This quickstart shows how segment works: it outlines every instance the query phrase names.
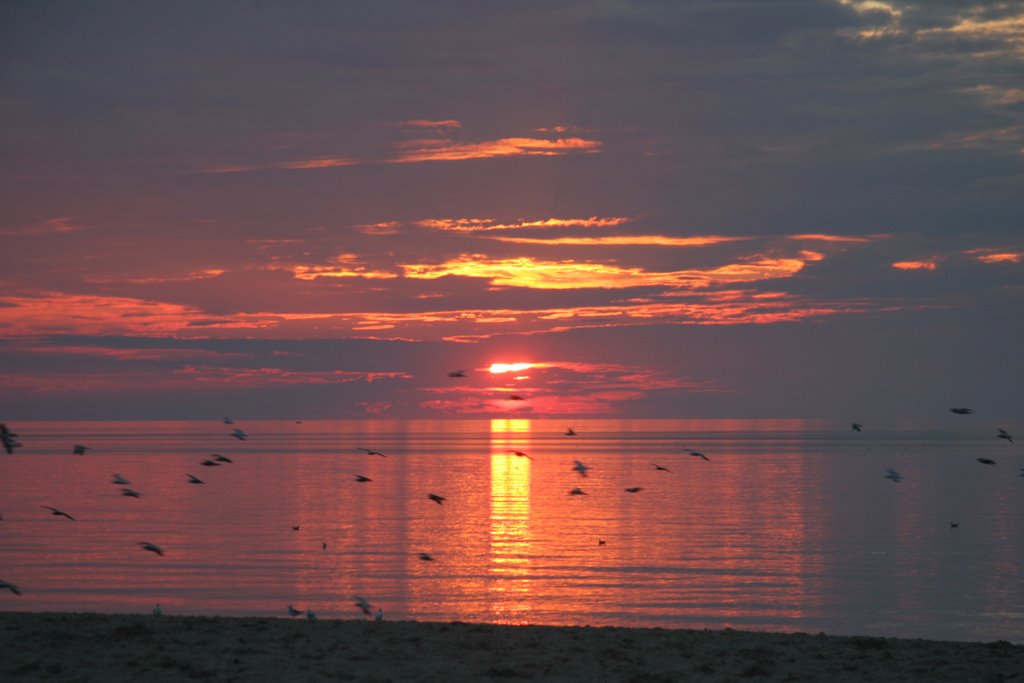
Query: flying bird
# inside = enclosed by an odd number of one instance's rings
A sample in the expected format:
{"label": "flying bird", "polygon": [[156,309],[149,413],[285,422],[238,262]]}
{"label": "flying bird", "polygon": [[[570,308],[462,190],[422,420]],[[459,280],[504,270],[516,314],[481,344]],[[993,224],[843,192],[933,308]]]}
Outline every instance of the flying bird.
{"label": "flying bird", "polygon": [[0,580],[0,590],[8,590],[14,594],[19,596],[23,595],[17,586],[9,582],[4,580]]}
{"label": "flying bird", "polygon": [[440,505],[447,499],[439,495],[433,493],[429,493],[428,496],[429,499]]}
{"label": "flying bird", "polygon": [[999,428],[998,431],[997,438],[1007,440],[1009,443],[1014,444],[1013,437],[1012,435],[1008,433],[1005,429]]}
{"label": "flying bird", "polygon": [[13,454],[15,448],[20,447],[22,444],[16,440],[17,434],[13,433],[7,426],[6,424],[0,424],[0,441],[8,454]]}
{"label": "flying bird", "polygon": [[225,425],[229,425],[234,424],[234,421],[229,417],[224,417],[222,421]]}
{"label": "flying bird", "polygon": [[524,401],[527,400],[523,397],[519,395],[513,394],[508,397],[508,400],[515,401]]}
{"label": "flying bird", "polygon": [[189,478],[188,483],[193,484],[205,484],[205,482],[197,477],[191,474],[186,474]]}
{"label": "flying bird", "polygon": [[448,373],[448,378],[465,378],[466,374],[464,370],[457,370]]}
{"label": "flying bird", "polygon": [[949,408],[950,412],[957,414],[963,415],[972,414],[976,411],[970,408]]}
{"label": "flying bird", "polygon": [[698,457],[706,461],[710,462],[709,458],[704,454],[700,452],[694,451],[692,451],[688,453],[691,456]]}
{"label": "flying bird", "polygon": [[601,546],[606,545],[606,541],[603,539],[598,539],[598,545]]}
{"label": "flying bird", "polygon": [[580,476],[584,477],[588,476],[587,472],[590,468],[580,461],[576,460],[573,462],[575,463],[572,469],[579,472]]}
{"label": "flying bird", "polygon": [[327,547],[327,545],[326,541],[322,541],[322,551],[326,551]]}
{"label": "flying bird", "polygon": [[950,530],[955,529],[959,527],[959,523],[955,522],[950,522]]}
{"label": "flying bird", "polygon": [[299,531],[300,529],[300,525],[294,525],[291,527],[293,531]]}
{"label": "flying bird", "polygon": [[287,611],[290,616],[295,617],[301,615],[302,611],[293,607],[292,605],[287,605]]}
{"label": "flying bird", "polygon": [[210,467],[214,467],[221,466],[219,462],[210,459],[206,459],[201,462],[202,466]]}
{"label": "flying bird", "polygon": [[855,422],[851,424],[851,429],[855,430],[853,431],[861,432],[864,426],[860,423]]}
{"label": "flying bird", "polygon": [[418,558],[423,561],[434,561],[434,557],[428,553],[419,553]]}
{"label": "flying bird", "polygon": [[638,486],[633,486],[635,487],[631,487],[624,489],[626,492],[635,493],[639,492],[643,490],[643,488]]}
{"label": "flying bird", "polygon": [[375,455],[381,457],[388,457],[381,452],[374,450],[360,447],[357,449],[363,451],[369,455]]}
{"label": "flying bird", "polygon": [[889,479],[894,482],[898,483],[898,482],[902,481],[903,477],[900,473],[895,470],[887,468],[885,478]]}
{"label": "flying bird", "polygon": [[237,428],[231,432],[231,436],[240,440],[244,440],[249,436],[242,430]]}
{"label": "flying bird", "polygon": [[90,448],[81,444],[75,444],[73,447],[73,454],[80,455],[84,455],[87,450]]}
{"label": "flying bird", "polygon": [[362,483],[369,482],[373,481],[372,480],[372,479],[363,475],[355,475],[355,481]]}
{"label": "flying bird", "polygon": [[139,542],[138,545],[143,549],[154,553],[160,556],[164,556],[164,551],[158,546],[152,543],[148,542]]}
{"label": "flying bird", "polygon": [[48,506],[41,506],[42,508],[52,510],[52,515],[65,517],[72,521],[75,521],[75,518],[69,514],[54,507]]}
{"label": "flying bird", "polygon": [[652,464],[656,471],[663,471],[670,472],[672,471],[668,468],[657,464]]}
{"label": "flying bird", "polygon": [[121,488],[122,496],[137,498],[141,498],[141,493],[129,488]]}
{"label": "flying bird", "polygon": [[355,605],[360,608],[364,615],[371,616],[372,604],[364,598],[360,596],[353,596],[353,600],[355,601]]}
{"label": "flying bird", "polygon": [[217,462],[226,463],[233,463],[233,460],[223,455],[219,454],[215,454],[211,457]]}
{"label": "flying bird", "polygon": [[993,460],[988,458],[982,457],[978,457],[977,460],[980,463],[988,465],[993,465],[997,462]]}
{"label": "flying bird", "polygon": [[533,460],[532,456],[531,456],[524,452],[516,450],[512,450],[511,453],[519,457],[525,457],[531,460]]}
{"label": "flying bird", "polygon": [[569,495],[587,495],[582,489],[577,487],[578,488],[574,488],[569,491]]}
{"label": "flying bird", "polygon": [[120,474],[114,474],[112,481],[113,484],[125,486],[126,485],[130,485],[130,482],[122,477]]}

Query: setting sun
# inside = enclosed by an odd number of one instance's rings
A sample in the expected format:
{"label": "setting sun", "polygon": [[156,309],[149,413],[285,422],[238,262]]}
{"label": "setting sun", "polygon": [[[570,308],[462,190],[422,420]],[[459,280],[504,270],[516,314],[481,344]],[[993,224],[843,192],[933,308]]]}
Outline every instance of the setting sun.
{"label": "setting sun", "polygon": [[532,368],[534,364],[526,362],[521,362],[519,363],[492,363],[489,368],[489,372],[493,374],[501,374],[511,372],[518,372]]}

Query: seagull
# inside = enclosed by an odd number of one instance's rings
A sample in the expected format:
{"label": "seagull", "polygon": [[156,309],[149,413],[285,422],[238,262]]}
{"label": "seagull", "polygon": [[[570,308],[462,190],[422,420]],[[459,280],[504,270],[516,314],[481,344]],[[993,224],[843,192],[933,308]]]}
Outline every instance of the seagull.
{"label": "seagull", "polygon": [[464,370],[457,370],[448,373],[448,378],[464,378],[467,376]]}
{"label": "seagull", "polygon": [[16,439],[17,434],[13,433],[5,424],[0,424],[0,441],[8,454],[13,454],[15,448],[22,445]]}
{"label": "seagull", "polygon": [[429,493],[428,498],[440,505],[447,499],[439,495],[433,493]]}
{"label": "seagull", "polygon": [[164,551],[158,546],[152,543],[148,542],[139,542],[138,545],[145,550],[152,552],[160,556],[164,556]]}
{"label": "seagull", "polygon": [[709,458],[707,456],[700,452],[694,451],[690,451],[689,455],[696,457],[702,458],[704,460],[710,462]]}
{"label": "seagull", "polygon": [[901,481],[903,477],[900,473],[895,470],[891,469],[886,469],[887,473],[884,477],[897,483]]}
{"label": "seagull", "polygon": [[606,541],[603,539],[599,539],[598,541],[598,545],[601,546],[606,545]]}
{"label": "seagull", "polygon": [[863,425],[855,422],[851,424],[851,429],[855,430],[853,431],[861,432],[863,428]]}
{"label": "seagull", "polygon": [[211,457],[213,457],[214,461],[218,462],[227,463],[232,463],[233,461],[229,458],[223,455],[219,454],[215,454]]}
{"label": "seagull", "polygon": [[14,594],[19,596],[23,594],[20,591],[17,586],[11,583],[4,580],[0,580],[0,591],[5,589],[10,591]]}
{"label": "seagull", "polygon": [[322,541],[322,551],[326,551],[327,547],[327,545],[326,541]]}
{"label": "seagull", "polygon": [[81,444],[75,444],[73,447],[73,454],[80,455],[84,455],[87,450],[90,448]]}
{"label": "seagull", "polygon": [[949,408],[950,412],[957,414],[963,415],[972,414],[976,411],[970,408]]}
{"label": "seagull", "polygon": [[301,615],[302,611],[293,607],[292,605],[288,605],[287,608],[288,614],[293,617]]}
{"label": "seagull", "polygon": [[951,530],[959,527],[959,523],[955,522],[950,522],[950,528]]}
{"label": "seagull", "polygon": [[988,458],[980,457],[976,459],[980,463],[988,465],[993,465],[997,462],[993,460]]}
{"label": "seagull", "polygon": [[113,476],[112,483],[118,485],[130,485],[130,482],[122,477],[120,474],[114,474]]}
{"label": "seagull", "polygon": [[569,491],[569,495],[587,495],[582,489],[577,487],[578,488],[574,488]]}
{"label": "seagull", "polygon": [[206,459],[201,462],[201,466],[211,467],[215,467],[220,466],[220,463],[210,459]]}
{"label": "seagull", "polygon": [[1010,444],[1014,444],[1013,437],[1012,435],[1008,433],[1005,429],[999,428],[998,431],[997,438],[1003,439],[1007,440]]}
{"label": "seagull", "polygon": [[369,455],[376,455],[382,457],[387,457],[386,455],[378,451],[360,447],[357,449],[363,451]]}
{"label": "seagull", "polygon": [[360,609],[365,615],[370,616],[371,614],[372,605],[364,598],[360,596],[353,596],[353,600],[355,601],[355,605],[360,608]]}
{"label": "seagull", "polygon": [[525,457],[531,460],[533,460],[532,456],[531,456],[524,452],[516,450],[513,450],[509,452],[519,457]]}
{"label": "seagull", "polygon": [[205,484],[205,482],[197,477],[191,474],[186,474],[189,478],[188,483],[193,484]]}
{"label": "seagull", "polygon": [[229,425],[234,424],[234,420],[233,420],[229,417],[224,417],[222,421],[225,425]]}
{"label": "seagull", "polygon": [[626,492],[635,493],[639,492],[643,490],[643,488],[638,486],[633,486],[635,487],[631,487],[624,489]]}
{"label": "seagull", "polygon": [[311,608],[306,610],[306,618],[311,621],[315,621],[317,618],[315,614],[312,610]]}
{"label": "seagull", "polygon": [[576,460],[573,462],[575,463],[572,469],[580,473],[580,476],[587,477],[587,469],[591,469],[580,461]]}
{"label": "seagull", "polygon": [[375,621],[379,622],[383,620],[384,615],[383,610],[382,608],[378,608],[374,615]]}
{"label": "seagull", "polygon": [[372,479],[363,475],[355,475],[355,481],[362,483],[369,482],[373,481],[372,480]]}
{"label": "seagull", "polygon": [[293,531],[299,531],[300,527],[300,525],[293,525],[292,528]]}
{"label": "seagull", "polygon": [[156,616],[161,616],[162,614],[162,609],[159,603],[156,603],[152,611],[152,613]]}
{"label": "seagull", "polygon": [[75,518],[69,514],[58,509],[54,507],[48,506],[40,506],[43,508],[51,510],[53,515],[59,516],[63,516],[75,522]]}
{"label": "seagull", "polygon": [[420,553],[418,556],[420,560],[425,561],[434,561],[434,557],[428,553],[423,552],[425,553]]}
{"label": "seagull", "polygon": [[577,434],[575,431],[572,427],[568,427],[565,433],[566,436],[576,436]]}
{"label": "seagull", "polygon": [[670,472],[672,471],[668,468],[657,464],[652,464],[656,471],[663,471]]}
{"label": "seagull", "polygon": [[515,401],[523,401],[527,400],[523,397],[515,394],[508,396],[508,400]]}
{"label": "seagull", "polygon": [[141,493],[129,488],[122,488],[122,496],[137,498],[141,498]]}
{"label": "seagull", "polygon": [[244,440],[249,436],[242,430],[237,428],[231,432],[231,436],[240,440]]}

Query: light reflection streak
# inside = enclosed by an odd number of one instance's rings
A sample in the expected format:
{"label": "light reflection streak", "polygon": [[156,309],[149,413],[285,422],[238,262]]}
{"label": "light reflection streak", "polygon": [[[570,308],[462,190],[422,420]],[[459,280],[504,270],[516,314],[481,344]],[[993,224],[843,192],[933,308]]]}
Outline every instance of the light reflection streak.
{"label": "light reflection streak", "polygon": [[531,546],[530,515],[531,459],[515,455],[513,451],[529,453],[531,421],[527,419],[491,419],[490,424],[490,458],[491,480],[490,511],[490,562],[489,573],[496,579],[491,585],[491,604],[492,620],[501,623],[525,623],[531,587],[530,572],[530,550]]}

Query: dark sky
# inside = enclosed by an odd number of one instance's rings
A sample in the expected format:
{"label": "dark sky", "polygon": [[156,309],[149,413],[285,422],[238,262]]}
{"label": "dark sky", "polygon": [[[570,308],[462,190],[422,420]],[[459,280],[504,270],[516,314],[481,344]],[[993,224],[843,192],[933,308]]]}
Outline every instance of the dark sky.
{"label": "dark sky", "polygon": [[[621,416],[626,417],[928,417],[965,405],[995,419],[1021,420],[1024,403],[1024,2],[769,0],[550,2],[41,2],[0,4],[0,325],[0,415],[3,419],[273,417]],[[530,363],[533,367],[496,374],[494,363]]]}

